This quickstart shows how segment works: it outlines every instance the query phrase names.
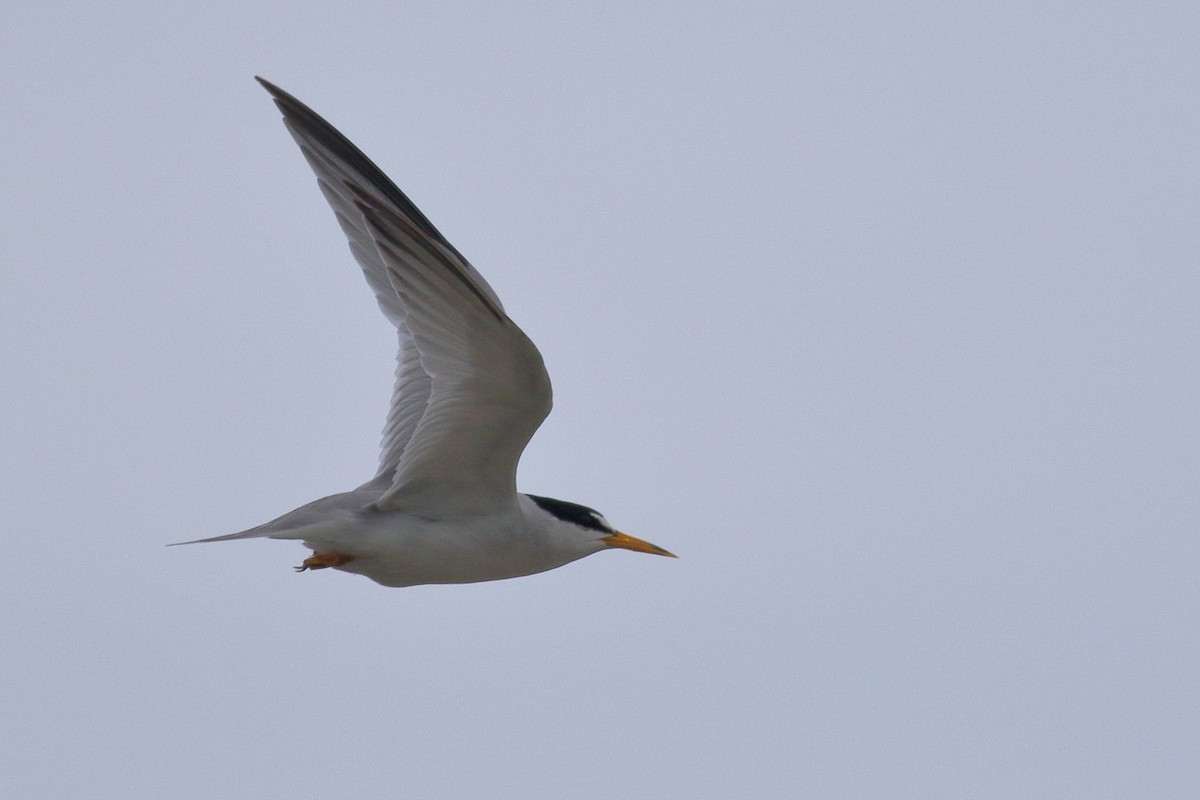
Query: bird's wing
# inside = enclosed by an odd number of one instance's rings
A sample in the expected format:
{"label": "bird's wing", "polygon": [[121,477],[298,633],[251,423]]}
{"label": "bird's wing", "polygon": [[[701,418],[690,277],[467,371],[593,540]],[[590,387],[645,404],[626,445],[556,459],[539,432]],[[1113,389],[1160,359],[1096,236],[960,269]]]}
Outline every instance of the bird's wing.
{"label": "bird's wing", "polygon": [[527,442],[551,409],[551,385],[536,347],[507,316],[493,290],[411,202],[364,154],[329,124],[289,94],[259,78],[284,115],[284,121],[314,171],[383,312],[399,331],[395,390],[383,436],[379,478],[391,474],[391,483],[377,502],[378,507],[440,516],[483,513],[514,501],[516,464]]}

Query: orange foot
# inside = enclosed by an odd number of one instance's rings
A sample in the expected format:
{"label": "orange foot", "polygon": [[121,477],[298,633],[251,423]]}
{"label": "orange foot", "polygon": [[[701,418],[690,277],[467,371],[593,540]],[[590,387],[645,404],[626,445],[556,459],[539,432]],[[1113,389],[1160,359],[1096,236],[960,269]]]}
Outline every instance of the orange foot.
{"label": "orange foot", "polygon": [[312,556],[304,560],[303,564],[294,568],[298,572],[341,566],[353,560],[355,556],[351,556],[335,553],[330,553],[314,552]]}

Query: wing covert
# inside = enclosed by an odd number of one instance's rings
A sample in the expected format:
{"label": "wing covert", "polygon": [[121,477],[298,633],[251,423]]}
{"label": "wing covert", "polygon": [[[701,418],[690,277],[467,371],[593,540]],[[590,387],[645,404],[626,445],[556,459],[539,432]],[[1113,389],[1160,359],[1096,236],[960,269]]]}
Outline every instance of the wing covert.
{"label": "wing covert", "polygon": [[551,408],[551,385],[538,350],[507,316],[493,289],[398,188],[362,152],[312,110],[282,90],[259,78],[283,113],[285,124],[309,163],[385,316],[397,327],[399,343],[393,399],[383,433],[378,478],[392,472],[392,482],[376,503],[383,509],[403,509],[440,515],[482,513],[515,499],[515,471],[521,452]]}

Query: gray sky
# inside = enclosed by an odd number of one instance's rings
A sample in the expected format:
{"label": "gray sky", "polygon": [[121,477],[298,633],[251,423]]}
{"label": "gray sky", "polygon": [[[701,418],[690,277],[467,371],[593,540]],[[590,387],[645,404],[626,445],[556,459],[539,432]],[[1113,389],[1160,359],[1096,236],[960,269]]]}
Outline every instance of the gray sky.
{"label": "gray sky", "polygon": [[[1200,13],[1194,3],[704,4],[279,3],[17,3],[0,29],[2,182],[0,225],[0,499],[8,545],[0,595],[0,762],[12,797],[952,798],[1198,796],[1200,755],[1200,426],[1198,422],[1200,253]],[[540,576],[489,584],[392,590],[340,573],[293,574],[306,550],[266,541],[165,549],[164,543],[239,530],[371,476],[390,387],[394,339],[257,73],[309,102],[377,161],[481,271],[546,357],[557,406],[521,462],[521,488],[598,507],[615,525],[679,553],[678,561],[607,552]]]}

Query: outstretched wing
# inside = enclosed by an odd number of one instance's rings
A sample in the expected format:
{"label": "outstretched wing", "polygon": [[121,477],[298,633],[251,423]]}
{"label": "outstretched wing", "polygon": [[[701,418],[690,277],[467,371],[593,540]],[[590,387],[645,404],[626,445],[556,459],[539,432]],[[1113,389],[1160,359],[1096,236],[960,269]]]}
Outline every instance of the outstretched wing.
{"label": "outstretched wing", "polygon": [[514,502],[516,466],[522,451],[551,408],[551,386],[538,349],[508,317],[491,287],[395,185],[362,152],[323,119],[286,92],[259,78],[283,113],[285,123],[307,159],[385,316],[397,326],[399,337],[395,389],[383,436],[378,477],[391,476],[391,483],[377,502],[378,507],[439,516],[482,513]]}

